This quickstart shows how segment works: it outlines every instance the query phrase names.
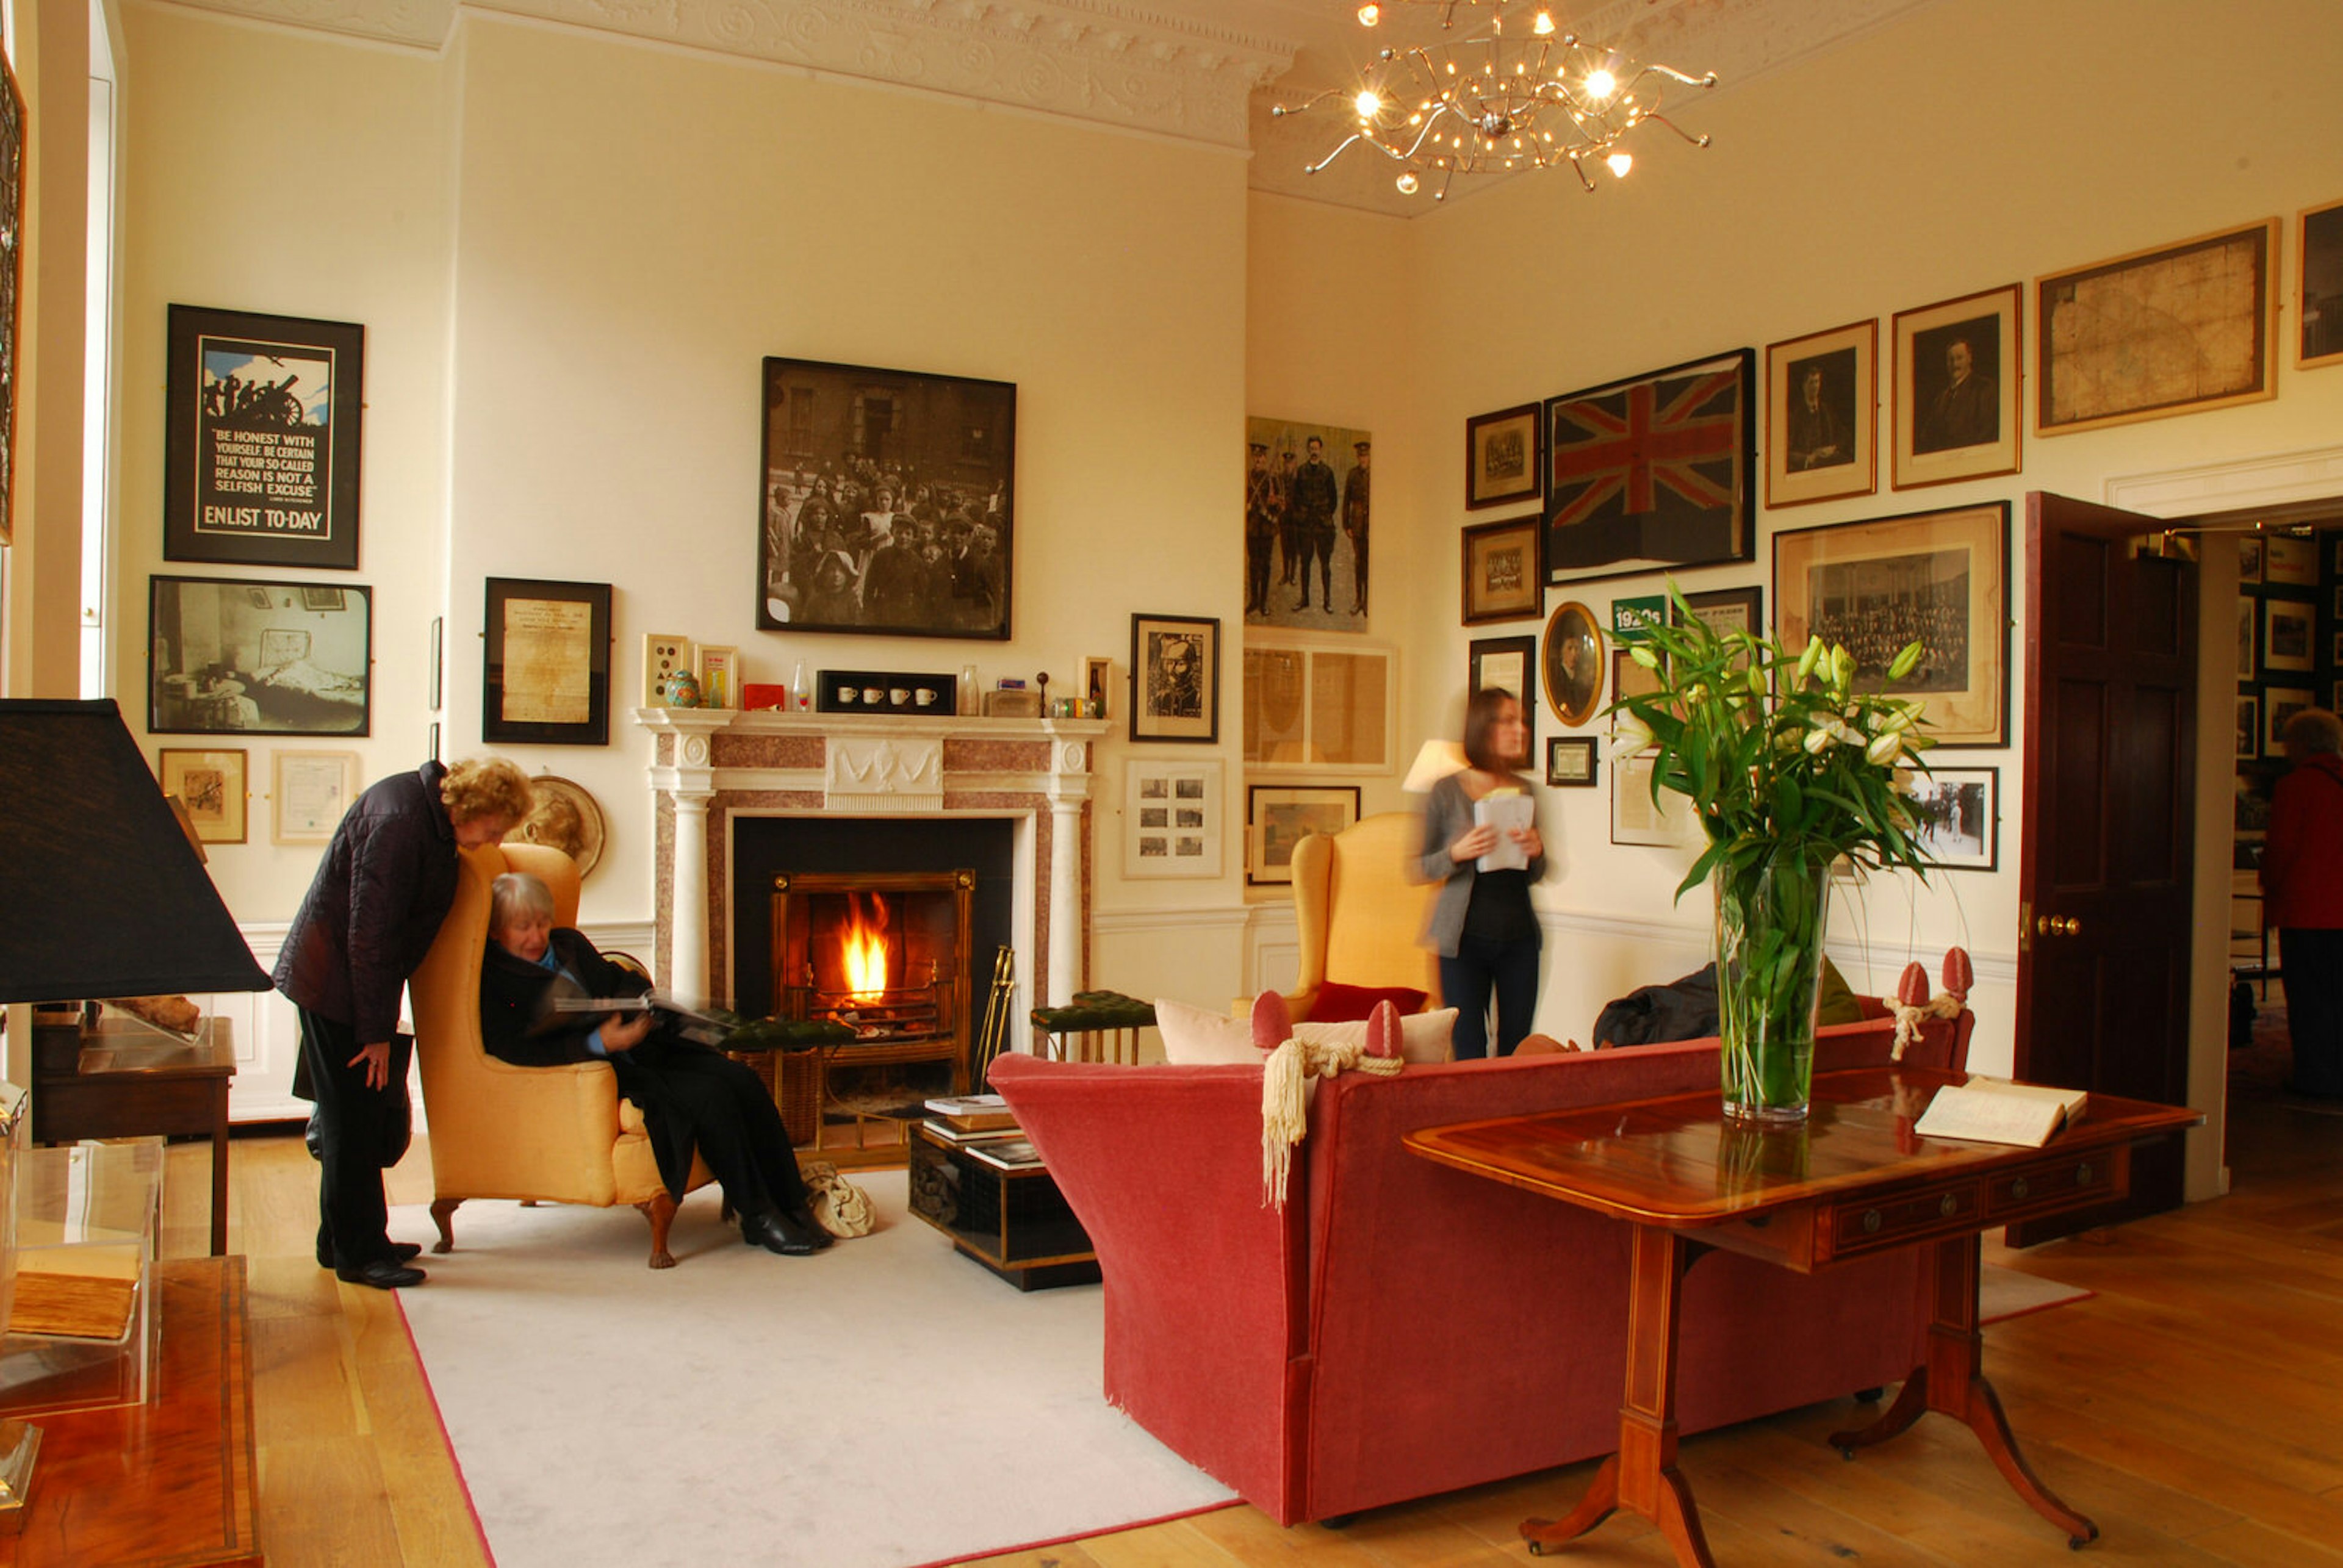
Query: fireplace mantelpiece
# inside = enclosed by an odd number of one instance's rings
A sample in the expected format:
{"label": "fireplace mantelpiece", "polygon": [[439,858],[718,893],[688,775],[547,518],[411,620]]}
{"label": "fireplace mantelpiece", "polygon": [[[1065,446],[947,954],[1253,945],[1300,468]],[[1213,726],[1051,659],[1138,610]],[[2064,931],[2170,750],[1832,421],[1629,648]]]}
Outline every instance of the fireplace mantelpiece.
{"label": "fireplace mantelpiece", "polygon": [[668,985],[680,991],[720,998],[731,994],[732,957],[722,938],[729,928],[731,821],[736,816],[980,817],[1021,819],[1016,960],[1023,995],[1063,1005],[1080,987],[1088,949],[1093,742],[1111,729],[1105,720],[895,717],[647,708],[635,709],[636,723],[653,736],[655,750],[649,775],[656,816],[657,968]]}

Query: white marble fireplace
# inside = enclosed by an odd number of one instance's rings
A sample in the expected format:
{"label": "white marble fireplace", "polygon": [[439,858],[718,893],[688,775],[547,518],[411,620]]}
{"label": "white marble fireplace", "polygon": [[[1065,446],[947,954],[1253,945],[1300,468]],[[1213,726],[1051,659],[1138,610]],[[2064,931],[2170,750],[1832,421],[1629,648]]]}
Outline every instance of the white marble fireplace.
{"label": "white marble fireplace", "polygon": [[635,721],[655,738],[649,777],[657,819],[655,966],[662,983],[680,992],[732,999],[738,957],[730,939],[737,899],[760,896],[758,890],[739,888],[734,874],[736,824],[758,817],[1008,819],[1015,833],[1013,940],[1020,995],[1027,1007],[1065,1001],[1081,986],[1089,966],[1092,860],[1093,742],[1109,729],[1105,721],[866,716],[650,708],[636,709]]}

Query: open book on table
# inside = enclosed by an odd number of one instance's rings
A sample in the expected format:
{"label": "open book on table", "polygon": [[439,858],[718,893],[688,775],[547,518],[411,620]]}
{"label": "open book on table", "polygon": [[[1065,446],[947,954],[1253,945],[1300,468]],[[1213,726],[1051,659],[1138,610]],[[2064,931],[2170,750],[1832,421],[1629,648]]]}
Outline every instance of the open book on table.
{"label": "open book on table", "polygon": [[2036,1147],[2046,1144],[2065,1124],[2084,1115],[2088,1098],[2086,1091],[2028,1084],[1974,1075],[1963,1085],[1941,1087],[1914,1128],[1921,1136]]}

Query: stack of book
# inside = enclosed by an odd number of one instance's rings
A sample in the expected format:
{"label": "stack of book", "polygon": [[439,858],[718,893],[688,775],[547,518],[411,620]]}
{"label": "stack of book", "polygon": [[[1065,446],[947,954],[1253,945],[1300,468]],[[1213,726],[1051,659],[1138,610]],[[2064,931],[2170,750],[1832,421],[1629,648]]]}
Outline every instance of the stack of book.
{"label": "stack of book", "polygon": [[1014,1116],[999,1094],[930,1098],[925,1103],[925,1129],[936,1141],[965,1151],[972,1157],[1003,1170],[1041,1163],[1031,1142],[1024,1139]]}

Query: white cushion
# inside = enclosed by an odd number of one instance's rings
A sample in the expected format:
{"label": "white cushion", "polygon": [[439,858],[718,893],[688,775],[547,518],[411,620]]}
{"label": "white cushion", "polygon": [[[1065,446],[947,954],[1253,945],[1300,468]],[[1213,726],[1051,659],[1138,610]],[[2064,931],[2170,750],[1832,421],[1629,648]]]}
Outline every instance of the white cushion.
{"label": "white cushion", "polygon": [[[1457,1009],[1446,1009],[1400,1017],[1403,1059],[1409,1062],[1422,1064],[1444,1062],[1453,1059],[1452,1033]],[[1304,1021],[1294,1025],[1295,1037],[1309,1043],[1363,1045],[1366,1040],[1367,1020],[1330,1023]]]}
{"label": "white cushion", "polygon": [[1186,1065],[1262,1065],[1264,1054],[1252,1044],[1250,1019],[1234,1019],[1167,999],[1155,1000],[1157,1023],[1168,1063]]}

